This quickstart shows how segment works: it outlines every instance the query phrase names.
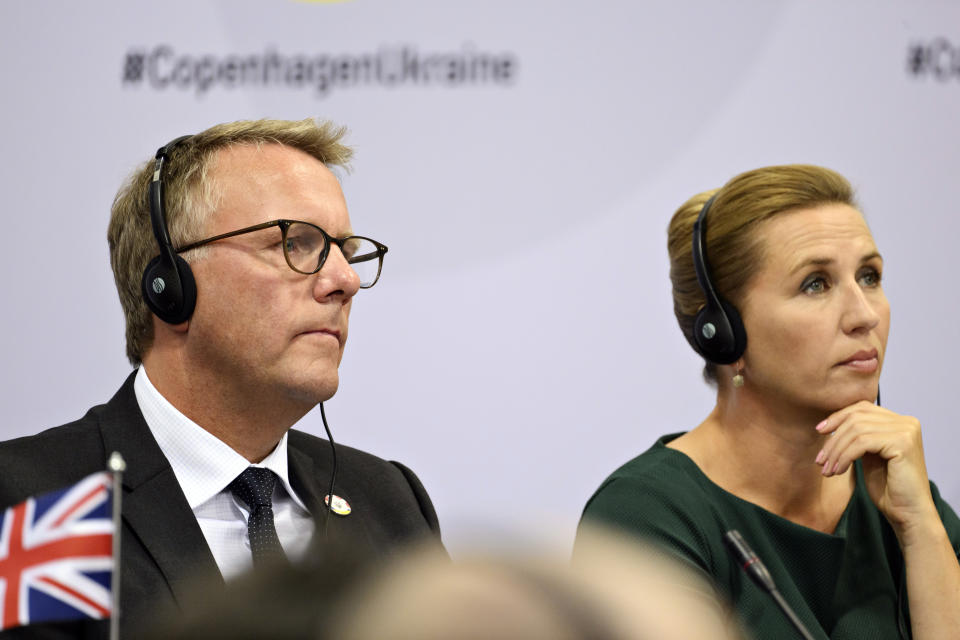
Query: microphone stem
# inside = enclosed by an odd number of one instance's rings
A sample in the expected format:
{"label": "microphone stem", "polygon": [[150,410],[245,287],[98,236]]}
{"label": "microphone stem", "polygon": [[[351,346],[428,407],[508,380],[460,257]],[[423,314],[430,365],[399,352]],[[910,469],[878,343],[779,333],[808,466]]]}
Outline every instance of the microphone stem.
{"label": "microphone stem", "polygon": [[774,588],[770,593],[782,611],[805,640],[816,640],[809,632],[777,589]]}

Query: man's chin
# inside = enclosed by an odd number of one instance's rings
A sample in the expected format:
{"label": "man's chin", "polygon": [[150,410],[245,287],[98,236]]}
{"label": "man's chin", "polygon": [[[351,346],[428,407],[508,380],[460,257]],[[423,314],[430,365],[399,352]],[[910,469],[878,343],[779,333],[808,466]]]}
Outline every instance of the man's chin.
{"label": "man's chin", "polygon": [[303,381],[290,389],[290,396],[292,400],[305,406],[311,409],[317,405],[328,400],[334,396],[339,386],[339,380],[338,376],[334,376],[323,380],[309,380]]}

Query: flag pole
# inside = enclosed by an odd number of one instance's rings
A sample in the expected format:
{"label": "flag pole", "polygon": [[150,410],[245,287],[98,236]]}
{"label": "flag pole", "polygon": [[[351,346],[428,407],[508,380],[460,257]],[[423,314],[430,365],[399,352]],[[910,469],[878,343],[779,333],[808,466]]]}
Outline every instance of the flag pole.
{"label": "flag pole", "polygon": [[109,636],[109,640],[119,640],[120,600],[120,571],[121,515],[122,475],[126,468],[126,464],[120,452],[115,451],[110,454],[108,462],[108,469],[112,476],[112,520],[113,524],[112,547],[113,563],[111,581],[111,589],[112,601]]}

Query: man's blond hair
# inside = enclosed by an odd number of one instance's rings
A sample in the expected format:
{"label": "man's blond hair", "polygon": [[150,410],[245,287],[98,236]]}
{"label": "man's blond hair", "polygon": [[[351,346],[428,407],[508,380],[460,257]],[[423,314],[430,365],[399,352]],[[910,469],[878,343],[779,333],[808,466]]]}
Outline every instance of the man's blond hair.
{"label": "man's blond hair", "polygon": [[[219,191],[209,171],[219,150],[238,145],[280,144],[303,151],[329,167],[347,167],[353,151],[341,142],[346,130],[330,122],[307,119],[299,121],[265,120],[219,124],[193,136],[172,149],[164,166],[165,209],[166,221],[174,248],[198,240],[203,236],[208,216],[218,205]],[[153,315],[144,301],[141,289],[141,279],[147,263],[160,252],[152,230],[148,194],[155,163],[150,159],[135,169],[118,192],[113,202],[107,236],[112,268],[126,322],[126,351],[128,359],[135,367],[141,363],[153,340]],[[196,260],[203,253],[191,252],[186,258]]]}

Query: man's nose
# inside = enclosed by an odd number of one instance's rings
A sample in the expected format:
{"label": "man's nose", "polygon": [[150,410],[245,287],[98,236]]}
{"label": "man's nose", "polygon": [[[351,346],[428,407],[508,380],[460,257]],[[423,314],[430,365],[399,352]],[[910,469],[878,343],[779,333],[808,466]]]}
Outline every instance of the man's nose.
{"label": "man's nose", "polygon": [[360,287],[360,276],[348,262],[338,245],[332,243],[327,257],[317,275],[315,283],[314,297],[318,300],[325,299],[335,295],[342,295],[346,301],[356,294]]}

